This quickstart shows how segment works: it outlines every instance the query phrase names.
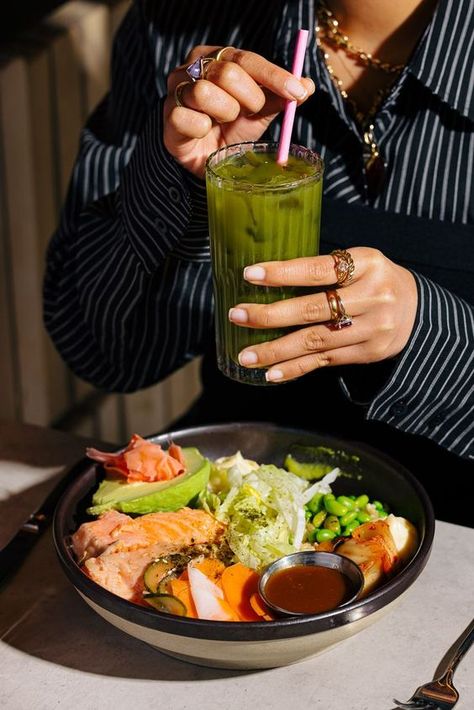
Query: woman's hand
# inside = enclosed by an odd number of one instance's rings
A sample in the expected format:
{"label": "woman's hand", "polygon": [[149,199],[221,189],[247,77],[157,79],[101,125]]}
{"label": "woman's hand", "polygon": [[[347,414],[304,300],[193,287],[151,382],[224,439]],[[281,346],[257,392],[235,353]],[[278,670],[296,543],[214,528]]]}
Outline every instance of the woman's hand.
{"label": "woman's hand", "polygon": [[[375,248],[358,247],[349,249],[355,265],[354,277],[350,284],[337,289],[345,309],[353,319],[352,326],[339,330],[331,328],[331,315],[325,291],[264,305],[239,303],[228,314],[233,324],[254,328],[273,328],[305,326],[277,339],[244,349],[239,356],[240,363],[247,367],[269,368],[266,374],[267,381],[282,381],[294,379],[320,367],[374,362],[396,356],[407,343],[414,325],[418,299],[415,279],[409,271],[391,261]],[[264,286],[334,287],[336,279],[334,258],[328,255],[262,263],[247,267],[243,273],[247,281]]]}
{"label": "woman's hand", "polygon": [[[284,107],[286,100],[296,100],[301,103],[313,93],[315,88],[311,79],[296,79],[292,74],[252,52],[228,47],[222,54],[222,59],[206,64],[206,78],[192,83],[186,73],[186,66],[201,56],[205,56],[219,48],[208,46],[197,46],[187,56],[186,64],[175,69],[170,75],[168,81],[168,93],[164,106],[164,142],[169,153],[190,172],[203,177],[206,158],[215,150],[227,144],[258,140],[275,117]],[[180,94],[183,106],[176,106],[175,89],[178,84],[187,80],[190,84],[182,87]]]}

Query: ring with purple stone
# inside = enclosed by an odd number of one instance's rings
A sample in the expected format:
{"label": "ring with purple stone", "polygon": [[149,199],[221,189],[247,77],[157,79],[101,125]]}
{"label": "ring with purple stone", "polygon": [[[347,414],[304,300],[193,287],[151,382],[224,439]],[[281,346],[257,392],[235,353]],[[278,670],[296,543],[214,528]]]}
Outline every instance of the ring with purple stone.
{"label": "ring with purple stone", "polygon": [[235,49],[230,46],[225,46],[207,55],[202,55],[189,65],[186,67],[186,73],[193,83],[194,82],[206,78],[207,69],[212,62],[217,61],[221,61],[223,53],[228,49]]}
{"label": "ring with purple stone", "polygon": [[353,259],[350,253],[344,249],[332,250],[331,255],[334,259],[337,284],[338,286],[342,286],[352,280],[355,268]]}
{"label": "ring with purple stone", "polygon": [[206,74],[206,68],[208,65],[217,60],[213,57],[207,56],[200,56],[185,69],[186,73],[192,82],[196,82],[197,81],[205,78]]}

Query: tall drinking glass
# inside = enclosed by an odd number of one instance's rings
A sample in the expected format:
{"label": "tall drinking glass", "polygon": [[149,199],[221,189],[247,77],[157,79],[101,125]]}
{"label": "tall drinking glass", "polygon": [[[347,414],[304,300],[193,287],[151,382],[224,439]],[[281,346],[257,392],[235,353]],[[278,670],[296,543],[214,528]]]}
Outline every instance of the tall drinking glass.
{"label": "tall drinking glass", "polygon": [[269,303],[302,295],[306,290],[294,287],[264,287],[250,284],[242,278],[244,267],[255,263],[318,255],[319,247],[323,164],[319,155],[301,146],[291,145],[287,165],[281,166],[276,163],[277,143],[256,142],[227,146],[213,153],[206,163],[206,176],[215,306],[215,317],[218,367],[225,375],[240,382],[250,384],[267,384],[264,370],[242,367],[238,361],[238,355],[242,348],[281,337],[288,329],[253,329],[234,325],[228,319],[228,310],[240,303]]}

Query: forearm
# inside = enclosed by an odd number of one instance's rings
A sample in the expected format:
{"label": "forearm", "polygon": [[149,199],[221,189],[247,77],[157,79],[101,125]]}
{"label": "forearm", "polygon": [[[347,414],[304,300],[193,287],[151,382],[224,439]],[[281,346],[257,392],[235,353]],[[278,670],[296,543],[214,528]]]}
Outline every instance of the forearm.
{"label": "forearm", "polygon": [[152,275],[147,271],[114,215],[105,216],[106,204],[101,203],[82,222],[79,237],[59,259],[57,249],[49,264],[44,286],[45,324],[60,354],[78,376],[108,391],[133,391],[156,382],[202,351],[209,334],[212,304],[210,267],[208,262],[191,262],[169,255]]}

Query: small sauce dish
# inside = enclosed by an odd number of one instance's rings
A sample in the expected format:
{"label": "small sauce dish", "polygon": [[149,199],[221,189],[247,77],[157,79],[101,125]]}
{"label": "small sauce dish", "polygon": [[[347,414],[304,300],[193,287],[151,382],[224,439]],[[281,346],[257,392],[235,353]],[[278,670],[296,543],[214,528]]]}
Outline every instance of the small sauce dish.
{"label": "small sauce dish", "polygon": [[259,592],[267,606],[279,615],[288,616],[314,615],[330,611],[354,601],[361,592],[364,585],[364,577],[358,565],[351,560],[335,553],[314,551],[308,550],[284,556],[266,567],[259,580]]}

